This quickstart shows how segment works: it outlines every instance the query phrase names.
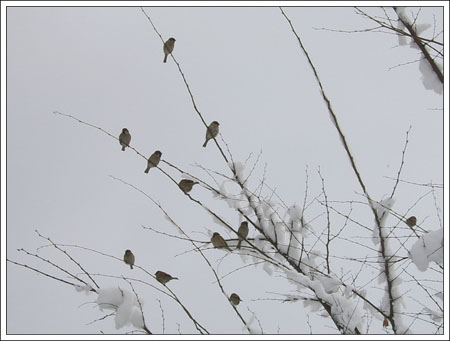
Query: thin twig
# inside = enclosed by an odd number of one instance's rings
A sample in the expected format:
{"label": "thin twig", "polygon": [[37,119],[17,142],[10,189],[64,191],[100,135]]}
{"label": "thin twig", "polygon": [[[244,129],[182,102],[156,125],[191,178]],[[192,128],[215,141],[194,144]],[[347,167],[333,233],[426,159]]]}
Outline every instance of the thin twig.
{"label": "thin twig", "polygon": [[81,264],[74,260],[72,256],[69,255],[66,251],[62,249],[56,244],[48,237],[45,237],[41,235],[37,229],[35,231],[38,235],[40,237],[47,240],[58,250],[64,254],[74,263],[80,268],[95,285],[97,288],[101,288],[99,286],[86,270],[81,266]]}
{"label": "thin twig", "polygon": [[148,328],[146,325],[145,319],[141,303],[139,297],[136,292],[132,283],[122,276],[123,280],[125,280],[130,286],[133,292],[134,293],[138,303],[142,318],[143,326],[144,327],[142,327],[145,332],[150,335],[152,333]]}

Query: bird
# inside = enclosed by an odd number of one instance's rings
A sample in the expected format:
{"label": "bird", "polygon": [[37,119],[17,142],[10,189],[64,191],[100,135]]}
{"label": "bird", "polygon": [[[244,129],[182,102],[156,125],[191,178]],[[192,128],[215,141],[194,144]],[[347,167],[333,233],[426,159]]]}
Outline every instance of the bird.
{"label": "bird", "polygon": [[165,56],[163,62],[164,63],[168,62],[167,61],[167,56],[172,53],[173,49],[174,51],[175,38],[171,37],[164,43],[163,49]]}
{"label": "bird", "polygon": [[231,303],[235,306],[236,306],[240,303],[241,299],[240,299],[239,295],[235,294],[237,293],[233,293],[231,294],[229,299]]}
{"label": "bird", "polygon": [[162,153],[158,150],[157,150],[149,157],[147,167],[144,172],[147,173],[149,172],[150,168],[155,167],[159,164]]}
{"label": "bird", "polygon": [[214,248],[225,248],[230,251],[232,251],[228,246],[226,242],[220,234],[216,232],[214,232],[212,237],[211,238],[211,243],[213,244]]}
{"label": "bird", "polygon": [[123,128],[121,133],[119,137],[119,141],[121,146],[122,146],[122,151],[125,151],[125,148],[129,146],[131,140],[131,136],[127,128]]}
{"label": "bird", "polygon": [[190,192],[195,184],[198,184],[198,182],[194,182],[193,180],[187,179],[182,179],[179,183],[178,185],[181,190],[186,194]]}
{"label": "bird", "polygon": [[241,245],[243,239],[247,238],[249,232],[248,223],[247,221],[243,221],[240,226],[238,230],[238,236],[239,242],[238,240],[237,248],[240,249]]}
{"label": "bird", "polygon": [[165,284],[171,280],[175,279],[178,280],[178,278],[172,276],[162,271],[157,271],[155,274],[156,278],[160,283]]}
{"label": "bird", "polygon": [[133,266],[135,262],[135,257],[133,253],[129,250],[127,249],[125,252],[123,259],[125,263],[130,265],[130,268],[133,269]]}
{"label": "bird", "polygon": [[415,226],[417,222],[417,218],[414,216],[409,217],[406,221],[406,224],[411,228]]}
{"label": "bird", "polygon": [[219,131],[219,124],[217,121],[213,121],[207,128],[205,144],[204,142],[203,147],[206,147],[207,143],[210,139],[214,138],[218,135]]}

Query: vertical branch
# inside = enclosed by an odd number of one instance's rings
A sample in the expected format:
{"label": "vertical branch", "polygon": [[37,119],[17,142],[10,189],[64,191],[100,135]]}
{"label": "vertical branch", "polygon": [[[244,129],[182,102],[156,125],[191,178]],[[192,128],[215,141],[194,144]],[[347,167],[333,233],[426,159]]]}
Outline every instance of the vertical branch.
{"label": "vertical branch", "polygon": [[165,320],[164,311],[162,307],[161,302],[158,298],[157,300],[159,303],[160,308],[162,317],[162,334],[165,334]]}
{"label": "vertical branch", "polygon": [[[294,28],[291,21],[287,16],[281,7],[279,7],[283,15],[289,24],[291,29],[298,41],[301,49],[305,55],[318,83],[322,97],[326,104],[333,123],[338,133],[354,172],[369,204],[375,219],[376,224],[378,228],[380,240],[380,253],[384,260],[384,272],[386,276],[388,296],[389,296],[389,311],[390,309],[389,318],[394,331],[396,334],[396,326],[394,318],[394,300],[390,264],[386,246],[387,240],[384,239],[382,232],[381,221],[373,204],[370,196],[366,189],[365,185],[355,163],[354,159],[342,130],[338,122],[337,117],[332,108],[330,101],[326,95],[316,69],[300,38]],[[327,307],[324,308],[328,311]],[[331,308],[329,312],[331,313]]]}
{"label": "vertical branch", "polygon": [[145,332],[150,335],[152,333],[148,328],[146,325],[145,319],[142,307],[142,305],[138,296],[131,282],[126,279],[122,275],[123,280],[125,280],[130,286],[133,292],[134,293],[138,303],[142,318],[143,326],[144,327],[142,327]]}
{"label": "vertical branch", "polygon": [[329,257],[330,256],[329,247],[331,241],[330,236],[330,215],[327,195],[325,191],[324,178],[323,178],[319,168],[318,172],[321,179],[322,185],[322,191],[324,195],[325,200],[325,204],[327,216],[327,241],[325,245],[326,247],[326,258],[327,270],[328,274],[330,274],[330,270]]}
{"label": "vertical branch", "polygon": [[401,164],[398,171],[396,181],[392,192],[390,198],[393,198],[395,192],[399,182],[401,173],[404,163],[404,159],[406,150],[409,140],[408,141],[409,133],[412,127],[410,125],[410,127],[406,133],[406,137],[405,144],[403,149],[402,154]]}

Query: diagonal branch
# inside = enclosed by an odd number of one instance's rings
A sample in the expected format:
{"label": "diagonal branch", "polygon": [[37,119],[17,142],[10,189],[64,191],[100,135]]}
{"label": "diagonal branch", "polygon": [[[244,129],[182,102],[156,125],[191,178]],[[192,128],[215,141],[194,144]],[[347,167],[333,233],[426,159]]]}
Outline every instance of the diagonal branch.
{"label": "diagonal branch", "polygon": [[436,75],[442,84],[443,84],[444,79],[442,71],[439,68],[432,57],[431,57],[422,40],[417,34],[414,28],[400,15],[397,9],[398,8],[394,6],[393,8],[402,24],[406,27],[415,43],[420,49],[425,58],[428,62]]}

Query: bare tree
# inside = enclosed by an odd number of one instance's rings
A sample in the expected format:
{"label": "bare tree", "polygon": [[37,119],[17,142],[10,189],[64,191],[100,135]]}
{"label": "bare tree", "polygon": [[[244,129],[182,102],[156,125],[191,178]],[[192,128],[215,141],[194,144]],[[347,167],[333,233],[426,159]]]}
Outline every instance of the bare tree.
{"label": "bare tree", "polygon": [[[437,216],[440,210],[435,193],[443,189],[443,185],[428,183],[409,183],[402,178],[411,130],[411,126],[405,133],[405,144],[399,151],[400,160],[390,197],[375,200],[370,194],[342,126],[317,69],[293,23],[284,9],[279,7],[280,19],[286,22],[286,32],[291,31],[299,48],[299,63],[307,62],[314,74],[320,92],[354,175],[362,191],[351,200],[334,200],[327,192],[326,181],[319,168],[314,176],[322,184],[313,197],[309,190],[310,170],[305,171],[305,191],[302,205],[287,205],[278,192],[262,178],[256,187],[249,184],[255,169],[260,167],[260,154],[254,158],[253,165],[248,166],[250,158],[243,162],[235,160],[226,139],[226,131],[212,137],[217,153],[224,159],[224,170],[211,169],[206,165],[196,165],[206,176],[196,176],[175,161],[164,158],[154,167],[168,179],[167,185],[182,190],[187,199],[214,218],[233,237],[224,239],[223,250],[225,257],[237,254],[249,262],[224,275],[213,266],[208,249],[221,248],[208,237],[196,238],[184,227],[192,222],[178,222],[170,213],[171,208],[162,205],[146,191],[121,178],[110,176],[116,181],[141,194],[160,210],[162,216],[169,220],[176,232],[169,232],[142,225],[144,230],[188,243],[214,276],[217,289],[230,306],[247,333],[264,333],[264,327],[252,310],[244,311],[240,302],[230,298],[231,290],[222,279],[249,266],[260,266],[268,273],[276,272],[299,288],[296,294],[284,293],[272,300],[286,302],[303,302],[308,311],[329,319],[335,328],[332,332],[344,334],[366,334],[384,328],[388,334],[407,334],[416,321],[421,321],[428,325],[427,333],[443,333],[443,265],[443,226],[432,232],[424,220],[412,216],[408,212],[396,212],[393,207],[398,187],[402,185],[417,187],[418,199],[411,208],[428,200],[434,200]],[[59,275],[12,260],[7,261],[81,290],[98,294],[96,305],[101,309],[113,310],[97,320],[114,317],[117,328],[130,323],[135,329],[129,333],[164,334],[166,322],[169,318],[159,300],[162,319],[161,325],[155,326],[145,318],[145,310],[135,284],[169,298],[179,306],[199,334],[214,333],[180,297],[179,292],[140,265],[134,264],[140,277],[130,277],[90,272],[70,254],[73,249],[123,262],[122,258],[104,253],[99,249],[91,249],[83,246],[58,243],[36,231],[45,242],[42,248],[53,248],[65,256],[82,273],[76,273],[41,255],[21,249],[26,255],[35,258],[57,271]],[[436,33],[431,40],[421,37],[416,21],[410,22],[401,10],[394,8],[399,18],[392,19],[384,8],[385,18],[371,16],[357,8],[357,13],[375,22],[377,26],[370,30],[389,30],[413,40],[438,78],[443,82],[443,74],[435,59],[443,57],[441,45],[437,40],[441,33]],[[195,191],[183,190],[179,185],[180,179],[188,179],[228,204],[229,209],[247,223],[254,237],[242,236],[235,225],[229,222],[208,203],[196,198]],[[170,57],[176,65],[200,122],[208,129],[208,124],[201,111],[179,61],[170,52]],[[55,111],[56,115],[71,119],[105,134],[117,143],[119,137],[103,128],[71,114]],[[140,8],[163,44],[166,40],[155,25],[148,10]],[[134,147],[131,140],[130,149],[147,164],[148,156]],[[100,281],[106,278],[116,280],[116,287],[106,286]],[[346,251],[349,247],[359,251],[353,256]],[[309,329],[297,333],[312,333],[313,326],[309,325]],[[227,190],[226,183],[232,183],[236,189]],[[242,248],[237,248],[238,240],[242,240]],[[424,307],[420,312],[416,309],[418,305]],[[368,218],[362,222],[361,213]],[[425,297],[417,302],[417,297]]]}

